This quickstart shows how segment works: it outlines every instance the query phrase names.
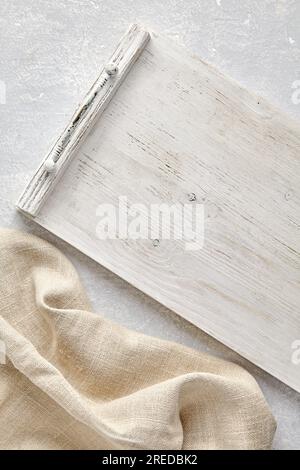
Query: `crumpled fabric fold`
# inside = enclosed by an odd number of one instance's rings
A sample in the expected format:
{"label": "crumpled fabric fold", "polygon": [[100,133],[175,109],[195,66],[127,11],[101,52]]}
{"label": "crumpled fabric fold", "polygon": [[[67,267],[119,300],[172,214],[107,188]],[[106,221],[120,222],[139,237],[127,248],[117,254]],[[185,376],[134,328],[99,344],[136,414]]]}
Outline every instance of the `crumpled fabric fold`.
{"label": "crumpled fabric fold", "polygon": [[102,315],[93,313],[75,269],[63,254],[47,242],[32,235],[3,228],[0,232],[0,342],[2,354],[0,368],[0,449],[7,449],[264,449],[271,448],[276,426],[274,419],[258,385],[251,375],[239,366],[176,344],[134,332],[113,323]]}

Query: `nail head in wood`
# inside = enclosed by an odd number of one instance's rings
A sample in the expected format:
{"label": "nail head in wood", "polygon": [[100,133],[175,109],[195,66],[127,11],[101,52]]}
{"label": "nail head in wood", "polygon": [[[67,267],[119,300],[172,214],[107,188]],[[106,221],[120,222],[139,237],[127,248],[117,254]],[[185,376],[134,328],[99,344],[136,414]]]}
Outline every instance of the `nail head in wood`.
{"label": "nail head in wood", "polygon": [[52,160],[46,160],[44,164],[44,166],[45,170],[49,173],[54,173],[56,170],[56,165],[54,161]]}
{"label": "nail head in wood", "polygon": [[191,201],[191,202],[196,200],[197,199],[195,193],[189,193],[188,196],[189,201]]}
{"label": "nail head in wood", "polygon": [[111,76],[115,75],[118,71],[118,67],[114,63],[110,63],[105,66],[105,70],[108,75]]}

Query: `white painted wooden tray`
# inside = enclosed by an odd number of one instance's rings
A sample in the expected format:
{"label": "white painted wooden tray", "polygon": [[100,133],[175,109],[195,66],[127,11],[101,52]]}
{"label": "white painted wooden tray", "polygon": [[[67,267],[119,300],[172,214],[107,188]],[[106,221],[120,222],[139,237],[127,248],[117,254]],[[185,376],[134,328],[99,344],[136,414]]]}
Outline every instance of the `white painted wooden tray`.
{"label": "white painted wooden tray", "polygon": [[[133,25],[121,41],[110,61],[50,153],[35,174],[18,202],[18,208],[46,228],[261,367],[300,392],[300,367],[296,350],[300,336],[299,251],[300,127],[265,101],[251,94],[210,66],[173,43]],[[163,240],[155,243],[151,240],[99,240],[96,235],[97,209],[100,203],[118,204],[119,195],[127,196],[129,202],[183,204],[191,199],[190,194],[205,207],[205,240],[202,250],[187,251],[182,240]]]}

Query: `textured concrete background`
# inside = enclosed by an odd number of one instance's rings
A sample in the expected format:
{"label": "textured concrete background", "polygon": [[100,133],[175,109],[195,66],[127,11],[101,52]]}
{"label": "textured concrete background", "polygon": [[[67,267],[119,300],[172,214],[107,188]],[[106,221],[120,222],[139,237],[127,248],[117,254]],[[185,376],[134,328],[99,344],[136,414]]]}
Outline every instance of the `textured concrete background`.
{"label": "textured concrete background", "polygon": [[1,225],[21,228],[44,237],[63,250],[77,267],[96,310],[128,327],[171,340],[232,360],[242,365],[255,376],[261,386],[278,422],[274,448],[287,449],[300,449],[300,395],[251,364],[89,259],[16,213],[14,203],[33,171],[63,128],[78,103],[96,77],[101,66],[130,22],[139,21],[183,43],[203,58],[214,64],[249,88],[265,96],[282,108],[300,119],[300,95],[295,88],[300,77],[300,4],[299,0],[116,0],[0,0],[0,117],[1,121],[0,134],[1,149],[0,158],[0,215]]}

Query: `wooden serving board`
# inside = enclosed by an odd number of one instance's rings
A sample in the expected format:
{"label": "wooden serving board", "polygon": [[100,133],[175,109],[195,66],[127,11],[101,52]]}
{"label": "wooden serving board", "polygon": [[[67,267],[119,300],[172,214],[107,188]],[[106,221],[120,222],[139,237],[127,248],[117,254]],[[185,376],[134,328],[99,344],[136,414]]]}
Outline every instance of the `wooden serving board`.
{"label": "wooden serving board", "polygon": [[[110,60],[118,69],[117,74],[112,68],[104,69],[60,138],[39,168],[18,202],[18,208],[46,228],[146,293],[295,389],[300,391],[300,365],[295,358],[300,332],[299,224],[300,156],[300,126],[262,99],[250,93],[203,61],[166,39],[133,25],[121,41]],[[187,203],[195,194],[195,201],[204,203],[205,219],[205,235],[203,249],[187,251],[182,240],[161,240],[154,244],[152,239],[136,240],[99,240],[96,234],[97,209],[101,203],[114,203],[117,207],[119,195],[127,196],[129,203]],[[52,168],[50,159],[54,159],[55,169],[51,174]]]}

